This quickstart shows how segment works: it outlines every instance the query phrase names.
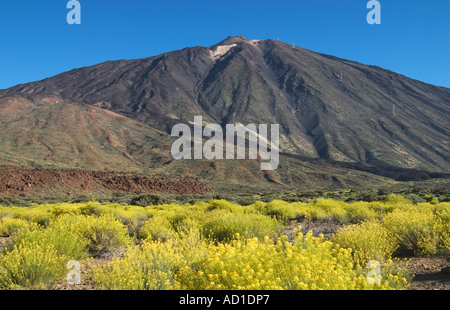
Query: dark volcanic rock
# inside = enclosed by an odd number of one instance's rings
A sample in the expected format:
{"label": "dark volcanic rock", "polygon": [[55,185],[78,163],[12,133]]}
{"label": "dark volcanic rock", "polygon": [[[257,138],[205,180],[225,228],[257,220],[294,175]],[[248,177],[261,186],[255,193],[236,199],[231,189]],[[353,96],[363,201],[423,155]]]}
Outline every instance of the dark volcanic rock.
{"label": "dark volcanic rock", "polygon": [[384,69],[314,52],[274,40],[249,40],[241,36],[228,38],[212,47],[192,47],[144,59],[111,61],[89,67],[75,69],[41,81],[19,85],[0,92],[0,97],[21,96],[33,101],[43,97],[51,97],[98,106],[123,115],[155,128],[169,132],[173,125],[180,122],[192,122],[194,115],[203,115],[203,121],[222,124],[238,122],[248,123],[280,124],[283,152],[305,156],[347,162],[357,162],[450,173],[449,150],[450,90],[417,81]]}

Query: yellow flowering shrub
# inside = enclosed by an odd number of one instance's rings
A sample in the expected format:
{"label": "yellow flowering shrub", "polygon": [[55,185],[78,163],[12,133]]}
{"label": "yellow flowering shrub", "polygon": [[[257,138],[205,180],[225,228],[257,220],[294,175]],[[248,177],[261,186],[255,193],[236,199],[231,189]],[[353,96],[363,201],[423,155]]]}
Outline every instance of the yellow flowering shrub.
{"label": "yellow flowering shrub", "polygon": [[29,243],[22,243],[15,245],[13,249],[0,258],[0,289],[51,289],[56,282],[60,281],[65,272],[65,265],[69,259],[59,254],[52,244],[43,245],[34,241]]}
{"label": "yellow flowering shrub", "polygon": [[405,209],[396,209],[392,212],[386,215],[383,219],[383,224],[393,235],[396,239],[399,245],[405,248],[412,249],[416,254],[429,255],[436,253],[440,242],[438,233],[435,229],[435,222],[437,218],[431,209],[421,209],[417,208]]}
{"label": "yellow flowering shrub", "polygon": [[285,220],[289,218],[295,217],[297,215],[298,211],[293,204],[280,200],[274,200],[267,203],[259,202],[253,205],[261,214],[267,215],[275,218],[278,220]]}
{"label": "yellow flowering shrub", "polygon": [[368,220],[375,219],[381,216],[381,214],[377,209],[372,207],[373,205],[372,203],[366,202],[354,202],[346,204],[343,207],[347,214],[347,218],[352,222],[358,222]]}
{"label": "yellow flowering shrub", "polygon": [[408,285],[406,279],[392,273],[385,273],[386,278],[379,284],[369,284],[364,273],[355,268],[351,250],[342,248],[320,237],[298,234],[294,243],[289,242],[286,236],[282,236],[275,243],[268,236],[262,240],[255,238],[248,239],[237,236],[229,243],[216,243],[199,238],[186,237],[172,238],[166,242],[156,241],[145,241],[141,247],[131,247],[124,257],[116,259],[106,265],[93,268],[93,277],[98,286],[103,289],[155,289],[224,290],[257,289],[274,290],[278,289],[291,290],[318,289],[404,289]]}
{"label": "yellow flowering shrub", "polygon": [[242,211],[242,207],[240,205],[234,204],[226,200],[222,199],[212,199],[209,203],[207,207],[208,212],[209,211],[216,210],[226,210],[232,212],[240,212]]}
{"label": "yellow flowering shrub", "polygon": [[50,245],[56,250],[58,254],[63,255],[73,260],[79,260],[87,257],[88,247],[88,240],[77,233],[70,229],[64,229],[60,226],[54,226],[44,229],[37,227],[31,230],[21,231],[13,240],[16,245],[37,244],[43,247]]}
{"label": "yellow flowering shrub", "polygon": [[345,207],[344,209],[345,204],[344,202],[338,201],[332,199],[328,199],[318,198],[314,203],[310,204],[310,210],[309,212],[311,220],[333,220],[342,223],[349,221]]}
{"label": "yellow flowering shrub", "polygon": [[18,218],[26,220],[40,225],[45,227],[46,226],[50,223],[51,219],[54,218],[54,214],[52,214],[51,210],[45,207],[41,206],[38,207],[22,208],[23,210],[18,211],[15,213],[15,217]]}
{"label": "yellow flowering shrub", "polygon": [[375,260],[383,262],[390,258],[398,246],[396,241],[386,228],[379,222],[371,221],[366,221],[356,225],[348,225],[338,230],[331,240],[344,248],[352,248],[355,263],[364,266],[371,260]]}
{"label": "yellow flowering shrub", "polygon": [[436,231],[439,233],[440,243],[438,247],[438,251],[442,251],[444,253],[448,255],[450,254],[450,201],[445,203],[441,203],[436,206],[436,213],[437,219],[433,226]]}
{"label": "yellow flowering shrub", "polygon": [[413,205],[412,201],[402,195],[398,194],[394,194],[392,193],[388,195],[387,196],[384,202],[386,204],[392,204],[398,206],[411,206]]}
{"label": "yellow flowering shrub", "polygon": [[88,243],[88,252],[94,256],[104,251],[110,251],[124,248],[128,245],[132,244],[132,240],[128,233],[127,227],[124,225],[111,214],[105,214],[100,216],[72,215],[66,215],[59,218],[57,224],[61,227],[65,227],[70,230],[86,239]]}
{"label": "yellow flowering shrub", "polygon": [[53,215],[52,218],[56,218],[62,215],[69,214],[78,214],[82,213],[82,207],[85,205],[81,204],[61,203],[60,204],[50,205],[42,205],[37,208],[43,209],[46,208],[48,212],[52,215]]}
{"label": "yellow flowering shrub", "polygon": [[[171,204],[142,207],[94,202],[35,205],[31,207],[0,207],[0,235],[9,236],[8,244],[0,254],[0,288],[48,288],[61,279],[60,267],[66,271],[63,262],[94,256],[104,251],[124,250],[123,256],[103,265],[92,264],[92,275],[97,287],[103,289],[285,289],[406,289],[411,282],[404,263],[390,258],[397,246],[413,248],[420,255],[431,255],[450,252],[450,203],[414,203],[400,195],[389,195],[385,201],[347,203],[330,199],[318,199],[314,202],[258,201],[245,207],[223,200],[200,201],[193,204]],[[311,233],[303,235],[297,229],[291,237],[292,226],[287,226],[286,219],[298,214],[307,215],[307,221],[337,221],[345,226],[333,236],[313,237]],[[370,284],[368,278],[368,261],[379,261],[381,283]],[[48,270],[49,265],[57,266],[54,271]],[[282,233],[289,228],[289,238]]]}
{"label": "yellow flowering shrub", "polygon": [[236,233],[248,238],[255,237],[262,239],[265,236],[275,237],[282,226],[278,221],[269,217],[257,214],[245,213],[244,214],[234,213],[224,210],[213,210],[208,216],[205,223],[202,226],[204,236],[211,238],[218,241],[226,241],[231,240]]}
{"label": "yellow flowering shrub", "polygon": [[149,238],[155,240],[161,239],[159,240],[165,241],[171,237],[175,232],[170,222],[166,217],[162,216],[154,216],[146,221],[143,225],[140,232],[139,238],[144,239]]}
{"label": "yellow flowering shrub", "polygon": [[80,205],[79,208],[81,214],[91,216],[98,216],[102,214],[104,212],[101,204],[97,202],[88,202]]}
{"label": "yellow flowering shrub", "polygon": [[100,289],[115,290],[166,290],[181,287],[176,277],[177,272],[187,264],[194,266],[206,256],[205,248],[207,244],[200,240],[198,231],[186,235],[182,234],[176,234],[178,237],[170,238],[165,242],[147,239],[139,246],[130,246],[123,257],[118,258],[103,266],[92,266],[93,279]]}
{"label": "yellow flowering shrub", "polygon": [[22,219],[6,217],[5,217],[1,219],[0,224],[0,236],[4,237],[8,237],[13,235],[17,233],[21,230],[30,228],[31,224],[27,221]]}

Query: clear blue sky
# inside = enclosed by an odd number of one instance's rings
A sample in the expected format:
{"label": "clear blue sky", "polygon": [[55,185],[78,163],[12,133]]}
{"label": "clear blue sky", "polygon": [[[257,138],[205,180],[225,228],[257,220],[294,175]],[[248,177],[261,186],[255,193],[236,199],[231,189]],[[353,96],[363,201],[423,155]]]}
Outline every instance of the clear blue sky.
{"label": "clear blue sky", "polygon": [[0,7],[0,89],[18,84],[42,79],[71,69],[95,64],[109,60],[143,58],[190,46],[210,46],[231,35],[243,35],[250,39],[277,39],[315,51],[385,68],[425,82],[450,88],[450,0],[379,0],[382,6],[382,25],[369,25],[366,21],[368,0],[270,0],[225,0],[221,1],[185,0],[81,0],[81,25],[69,25],[66,21],[68,0],[2,0]]}

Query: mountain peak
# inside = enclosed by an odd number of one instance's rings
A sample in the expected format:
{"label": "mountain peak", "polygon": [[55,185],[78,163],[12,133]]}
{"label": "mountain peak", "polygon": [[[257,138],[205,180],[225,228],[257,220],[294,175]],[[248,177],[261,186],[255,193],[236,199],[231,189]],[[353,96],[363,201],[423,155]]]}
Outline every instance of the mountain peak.
{"label": "mountain peak", "polygon": [[217,45],[229,45],[241,43],[245,42],[249,42],[250,40],[245,37],[241,35],[236,35],[238,36],[230,36],[228,37],[224,40],[218,43]]}

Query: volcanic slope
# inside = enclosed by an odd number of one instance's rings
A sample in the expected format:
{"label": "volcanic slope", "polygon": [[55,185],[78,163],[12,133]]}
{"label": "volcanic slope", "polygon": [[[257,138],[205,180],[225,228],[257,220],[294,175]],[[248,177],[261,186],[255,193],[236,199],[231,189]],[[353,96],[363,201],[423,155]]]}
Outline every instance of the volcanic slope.
{"label": "volcanic slope", "polygon": [[44,80],[16,86],[0,92],[0,97],[20,96],[33,101],[47,97],[70,102],[79,102],[110,110],[156,129],[169,132],[175,123],[192,122],[195,115],[201,115],[206,123],[280,124],[282,152],[314,158],[392,166],[450,173],[449,142],[450,90],[421,82],[381,68],[321,54],[274,40],[251,40],[236,35],[210,47],[196,46],[143,59],[111,61],[89,67],[72,70]]}

